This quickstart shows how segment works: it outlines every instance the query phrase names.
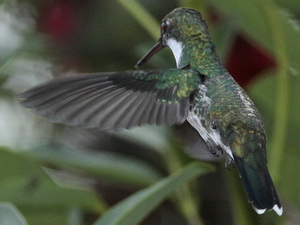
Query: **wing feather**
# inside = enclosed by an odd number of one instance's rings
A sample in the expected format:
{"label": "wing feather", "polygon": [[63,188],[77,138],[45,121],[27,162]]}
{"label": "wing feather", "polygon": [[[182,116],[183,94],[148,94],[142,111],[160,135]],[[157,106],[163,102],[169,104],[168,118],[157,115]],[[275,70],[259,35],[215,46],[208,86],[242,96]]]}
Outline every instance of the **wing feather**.
{"label": "wing feather", "polygon": [[157,84],[159,81],[160,71],[126,71],[128,72],[114,73],[88,74],[84,75],[72,76],[57,79],[48,83],[34,88],[19,95],[25,107],[34,108],[38,114],[48,117],[55,122],[63,123],[71,125],[78,125],[91,128],[98,128],[102,130],[115,130],[134,127],[146,124],[155,124],[159,125],[164,124],[170,125],[183,123],[186,119],[190,104],[189,97],[182,98],[178,98],[177,93],[178,85],[169,86],[165,88],[158,88]]}

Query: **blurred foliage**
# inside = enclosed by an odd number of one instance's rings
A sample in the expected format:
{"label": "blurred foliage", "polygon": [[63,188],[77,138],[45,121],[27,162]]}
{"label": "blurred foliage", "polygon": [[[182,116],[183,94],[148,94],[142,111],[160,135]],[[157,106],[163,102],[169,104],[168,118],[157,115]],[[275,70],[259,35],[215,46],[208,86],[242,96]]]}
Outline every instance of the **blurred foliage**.
{"label": "blurred foliage", "polygon": [[[172,224],[177,225],[196,224],[299,224],[300,202],[299,148],[300,122],[300,82],[299,78],[300,64],[300,31],[299,27],[300,5],[298,0],[209,0],[180,0],[176,1],[142,0],[95,1],[63,0],[40,1],[34,0],[2,0],[0,4],[0,176],[0,224],[107,224]],[[273,212],[258,216],[247,202],[236,172],[224,170],[223,162],[213,162],[216,171],[212,173],[211,165],[195,162],[192,152],[199,152],[197,157],[209,159],[205,154],[205,146],[197,134],[191,133],[189,125],[172,128],[146,127],[115,133],[105,133],[94,130],[87,131],[79,128],[69,128],[51,123],[19,105],[15,95],[54,76],[61,76],[66,73],[130,70],[136,62],[155,42],[159,34],[159,22],[170,10],[181,6],[196,8],[203,14],[207,21],[219,55],[237,81],[244,86],[263,116],[267,130],[269,167],[283,204],[284,212],[283,217],[278,217]],[[148,62],[147,67],[158,68],[176,67],[169,50],[164,50]],[[236,61],[248,66],[237,68]],[[255,74],[250,74],[254,67],[259,68]]]}
{"label": "blurred foliage", "polygon": [[24,218],[21,214],[16,208],[15,206],[10,203],[5,203],[5,202],[0,204],[0,210],[1,224],[6,225],[14,224],[17,225],[27,225],[27,223]]}
{"label": "blurred foliage", "polygon": [[138,192],[125,200],[121,203],[114,207],[104,216],[97,221],[96,221],[95,225],[118,224],[126,225],[137,224],[171,193],[173,191],[179,186],[183,184],[187,181],[196,177],[203,173],[211,170],[212,166],[202,164],[202,165],[194,163],[189,165],[181,171],[164,179],[152,186],[142,191]]}

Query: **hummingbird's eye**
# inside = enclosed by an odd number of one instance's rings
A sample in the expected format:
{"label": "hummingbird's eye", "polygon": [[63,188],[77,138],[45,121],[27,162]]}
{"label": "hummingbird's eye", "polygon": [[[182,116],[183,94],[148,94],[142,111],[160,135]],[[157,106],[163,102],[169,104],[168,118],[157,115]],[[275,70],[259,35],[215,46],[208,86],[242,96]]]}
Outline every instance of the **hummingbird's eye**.
{"label": "hummingbird's eye", "polygon": [[164,33],[166,31],[168,24],[167,22],[163,22],[161,25],[161,31]]}

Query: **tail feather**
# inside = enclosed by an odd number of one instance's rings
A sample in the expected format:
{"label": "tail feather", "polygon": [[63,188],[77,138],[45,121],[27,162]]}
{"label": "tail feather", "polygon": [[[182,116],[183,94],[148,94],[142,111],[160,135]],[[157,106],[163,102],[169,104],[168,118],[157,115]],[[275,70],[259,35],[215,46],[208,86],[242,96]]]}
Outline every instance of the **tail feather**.
{"label": "tail feather", "polygon": [[257,152],[249,155],[244,158],[234,157],[234,160],[242,181],[243,185],[248,197],[249,201],[258,214],[263,214],[267,210],[273,210],[280,216],[283,211],[280,202],[270,175],[267,166],[265,158],[261,154],[260,157],[255,157],[261,152]]}

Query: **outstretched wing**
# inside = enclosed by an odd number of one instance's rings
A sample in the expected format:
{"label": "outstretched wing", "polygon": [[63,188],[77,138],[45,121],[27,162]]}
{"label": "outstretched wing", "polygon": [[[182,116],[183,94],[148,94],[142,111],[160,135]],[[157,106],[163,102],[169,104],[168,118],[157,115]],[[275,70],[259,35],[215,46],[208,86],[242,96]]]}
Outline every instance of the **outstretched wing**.
{"label": "outstretched wing", "polygon": [[[38,114],[46,116],[55,122],[63,123],[71,125],[78,125],[91,128],[98,128],[102,130],[115,130],[148,124],[165,124],[170,125],[183,123],[186,119],[190,104],[188,90],[183,95],[181,86],[184,80],[174,81],[174,73],[178,73],[178,70],[166,70],[162,71],[129,71],[117,73],[111,73],[89,74],[65,77],[57,79],[45,84],[36,87],[19,95],[25,107],[34,108]],[[159,78],[169,79],[169,81],[163,81]],[[182,75],[187,72],[181,71]]]}

